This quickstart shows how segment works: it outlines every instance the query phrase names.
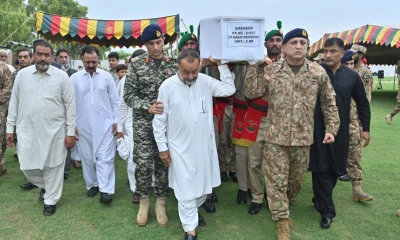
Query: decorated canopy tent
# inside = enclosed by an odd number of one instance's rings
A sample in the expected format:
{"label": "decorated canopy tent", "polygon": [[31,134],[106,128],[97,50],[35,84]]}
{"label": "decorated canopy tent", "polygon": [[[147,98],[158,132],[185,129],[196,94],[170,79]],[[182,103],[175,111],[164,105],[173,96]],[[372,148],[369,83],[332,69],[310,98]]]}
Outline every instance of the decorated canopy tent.
{"label": "decorated canopy tent", "polygon": [[374,25],[366,25],[359,28],[341,32],[323,34],[325,35],[312,45],[309,50],[309,56],[314,57],[320,52],[322,51],[326,39],[333,37],[341,38],[344,42],[347,48],[350,48],[352,44],[360,44],[368,48],[366,57],[369,64],[378,65],[391,65],[396,64],[399,59],[400,61],[400,29],[396,28],[383,27]]}
{"label": "decorated canopy tent", "polygon": [[59,42],[72,41],[89,44],[96,44],[102,46],[120,46],[118,47],[142,46],[140,38],[144,28],[150,24],[157,24],[161,27],[162,31],[166,38],[166,43],[173,43],[177,38],[180,32],[179,29],[179,15],[170,16],[150,19],[130,20],[100,20],[81,18],[77,18],[62,16],[40,12],[36,12],[36,31],[45,38],[54,42]]}

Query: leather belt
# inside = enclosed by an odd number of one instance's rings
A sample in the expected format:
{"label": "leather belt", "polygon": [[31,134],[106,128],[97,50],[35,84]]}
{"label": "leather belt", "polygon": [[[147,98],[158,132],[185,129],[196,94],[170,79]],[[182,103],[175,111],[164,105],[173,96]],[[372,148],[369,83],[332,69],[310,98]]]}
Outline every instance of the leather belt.
{"label": "leather belt", "polygon": [[251,102],[249,103],[249,107],[250,107],[257,110],[262,112],[266,112],[267,114],[268,110],[268,106],[264,106],[257,104],[253,102]]}

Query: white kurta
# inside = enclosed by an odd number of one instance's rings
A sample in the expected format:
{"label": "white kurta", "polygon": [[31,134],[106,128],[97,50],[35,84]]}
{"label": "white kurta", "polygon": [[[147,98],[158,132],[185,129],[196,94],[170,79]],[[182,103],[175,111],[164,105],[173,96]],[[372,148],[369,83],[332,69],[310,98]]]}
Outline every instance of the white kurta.
{"label": "white kurta", "polygon": [[82,161],[83,171],[87,189],[98,186],[101,192],[113,194],[115,189],[115,178],[114,161],[116,150],[116,140],[112,133],[112,126],[116,121],[116,117],[119,104],[119,99],[115,83],[111,74],[101,69],[97,69],[92,76],[84,70],[77,72],[71,76],[71,80],[74,86],[76,95],[77,117],[77,126],[81,137],[77,143],[78,151]]}
{"label": "white kurta", "polygon": [[78,143],[79,154],[87,159],[94,159],[96,154],[105,138],[114,138],[109,128],[116,122],[117,112],[119,104],[119,99],[114,80],[110,73],[100,69],[97,69],[92,78],[86,70],[79,71],[71,76],[71,80],[74,86],[76,98],[76,106],[77,112],[76,121],[80,136]]}
{"label": "white kurta", "polygon": [[124,132],[124,134],[128,136],[127,140],[130,153],[129,157],[127,160],[127,170],[130,187],[131,191],[135,193],[136,187],[136,183],[135,174],[136,164],[133,160],[133,149],[134,145],[133,136],[132,110],[126,103],[123,98],[124,92],[125,76],[120,81],[117,88],[120,99],[120,105],[118,110],[117,119],[118,132]]}
{"label": "white kurta", "polygon": [[211,192],[213,187],[219,186],[221,182],[214,132],[213,119],[213,107],[212,96],[221,97],[230,96],[235,93],[234,81],[227,66],[225,65],[219,67],[221,82],[204,74],[199,74],[196,82],[190,87],[182,82],[177,75],[166,80],[160,87],[158,99],[164,103],[164,114],[160,115],[156,115],[153,121],[154,135],[160,152],[169,150],[172,161],[169,171],[169,186],[174,189],[175,196],[180,201],[193,200]]}
{"label": "white kurta", "polygon": [[44,167],[52,168],[64,163],[67,154],[67,150],[65,146],[65,136],[75,136],[75,130],[76,126],[75,119],[76,114],[74,89],[66,73],[52,66],[50,66],[46,73],[41,74],[37,71],[35,66],[30,66],[19,71],[15,80],[11,96],[7,121],[7,133],[14,133],[15,125],[18,142],[18,156],[21,170],[44,169]]}

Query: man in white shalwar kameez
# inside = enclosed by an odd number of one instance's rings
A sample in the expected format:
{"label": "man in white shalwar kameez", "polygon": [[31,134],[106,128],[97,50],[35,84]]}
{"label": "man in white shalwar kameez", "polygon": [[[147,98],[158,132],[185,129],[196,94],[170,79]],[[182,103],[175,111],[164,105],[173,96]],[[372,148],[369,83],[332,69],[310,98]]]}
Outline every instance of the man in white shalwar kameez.
{"label": "man in white shalwar kameez", "polygon": [[185,239],[197,239],[195,228],[205,223],[198,214],[198,207],[204,203],[206,196],[212,192],[212,188],[220,185],[221,181],[214,132],[212,105],[212,97],[222,97],[232,95],[235,91],[234,81],[228,67],[217,60],[209,59],[212,63],[217,64],[221,75],[221,81],[217,81],[209,76],[199,73],[200,60],[197,52],[193,50],[187,50],[180,53],[178,58],[179,74],[168,79],[160,86],[158,100],[164,104],[164,114],[155,116],[153,122],[154,134],[160,154],[161,159],[166,167],[169,167],[169,186],[173,189],[178,202],[179,215],[185,232]]}
{"label": "man in white shalwar kameez", "polygon": [[34,55],[35,65],[27,67],[21,70],[16,77],[11,96],[7,121],[7,145],[13,146],[14,131],[15,127],[18,140],[18,153],[20,168],[31,183],[42,189],[38,200],[44,201],[44,216],[55,214],[56,205],[62,194],[64,170],[64,165],[67,154],[67,149],[71,149],[75,143],[75,131],[76,127],[75,118],[76,113],[74,89],[66,73],[50,65],[53,57],[53,47],[48,43],[43,41],[34,45]]}
{"label": "man in white shalwar kameez", "polygon": [[[123,98],[124,91],[125,77],[123,77],[119,82],[117,89],[120,97],[120,103],[117,115],[117,124],[118,132],[117,139],[125,137],[128,141],[129,147],[133,149],[133,136],[132,113],[132,109],[126,103]],[[135,192],[136,188],[135,171],[136,163],[133,162],[133,156],[127,159],[127,170],[130,188],[133,193]],[[132,199],[132,203],[139,203],[139,198],[134,195]]]}
{"label": "man in white shalwar kameez", "polygon": [[114,136],[117,132],[116,120],[119,103],[119,99],[114,80],[110,73],[97,68],[98,64],[98,49],[91,46],[85,46],[82,50],[82,60],[85,69],[76,73],[71,76],[71,80],[74,86],[76,96],[77,116],[77,128],[79,133],[78,150],[82,164],[84,177],[89,197],[94,197],[100,190],[101,194],[100,202],[105,203],[113,202],[111,196],[115,191],[115,175],[114,160],[116,152],[116,140]]}

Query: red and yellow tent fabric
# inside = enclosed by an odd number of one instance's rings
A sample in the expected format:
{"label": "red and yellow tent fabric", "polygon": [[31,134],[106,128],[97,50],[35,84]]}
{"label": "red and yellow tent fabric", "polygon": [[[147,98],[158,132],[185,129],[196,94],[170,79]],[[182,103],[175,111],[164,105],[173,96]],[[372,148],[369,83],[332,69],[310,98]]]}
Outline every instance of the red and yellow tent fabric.
{"label": "red and yellow tent fabric", "polygon": [[333,37],[338,37],[344,41],[346,48],[350,48],[352,44],[359,44],[367,47],[367,58],[368,64],[383,65],[391,65],[396,64],[399,59],[400,61],[400,29],[373,25],[366,25],[361,27],[341,32],[323,34],[325,35],[312,45],[309,50],[309,57],[315,57],[320,52],[322,51],[326,39]]}
{"label": "red and yellow tent fabric", "polygon": [[137,46],[141,46],[140,38],[144,28],[150,24],[157,24],[161,27],[162,31],[166,38],[166,43],[172,43],[176,40],[180,33],[179,26],[180,22],[179,15],[174,15],[160,18],[133,20],[101,20],[81,18],[77,18],[62,16],[41,12],[36,12],[36,31],[45,38],[51,41],[56,42],[72,41],[89,44],[96,44],[102,46],[124,47]]}

